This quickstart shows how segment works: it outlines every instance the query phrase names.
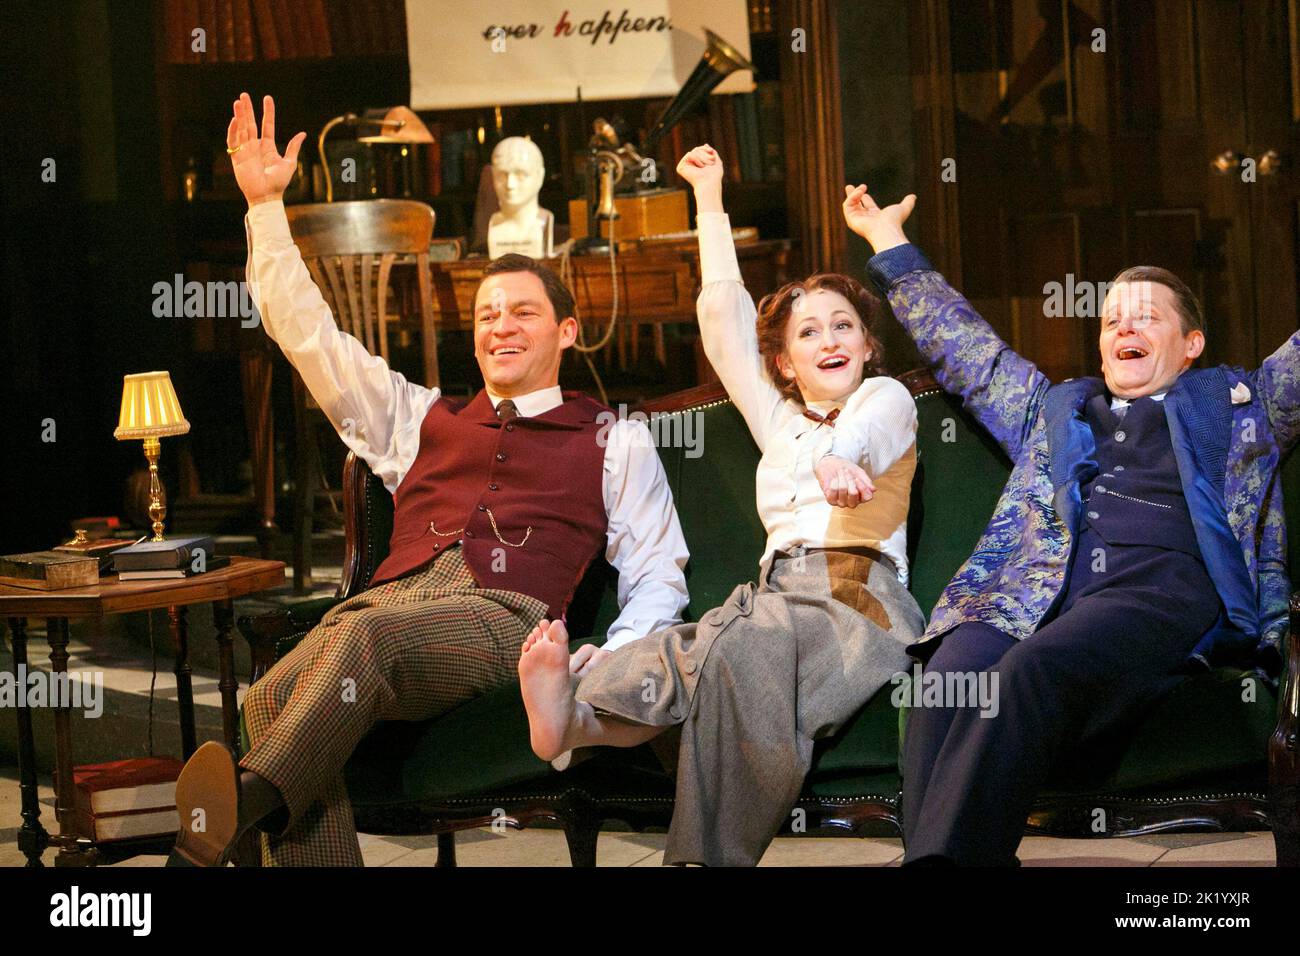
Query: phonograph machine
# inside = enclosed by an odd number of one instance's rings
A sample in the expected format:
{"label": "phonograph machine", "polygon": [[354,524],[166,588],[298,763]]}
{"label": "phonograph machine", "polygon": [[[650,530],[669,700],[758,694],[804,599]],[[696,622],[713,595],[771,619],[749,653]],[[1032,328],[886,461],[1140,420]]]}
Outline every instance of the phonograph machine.
{"label": "phonograph machine", "polygon": [[616,239],[685,232],[690,229],[685,189],[667,188],[660,185],[663,178],[651,157],[661,140],[681,119],[693,111],[729,75],[739,70],[755,71],[755,67],[730,44],[706,28],[707,46],[699,62],[644,139],[638,145],[605,118],[596,118],[585,159],[586,197],[570,201],[570,219],[574,254],[607,255],[611,252],[611,232]]}

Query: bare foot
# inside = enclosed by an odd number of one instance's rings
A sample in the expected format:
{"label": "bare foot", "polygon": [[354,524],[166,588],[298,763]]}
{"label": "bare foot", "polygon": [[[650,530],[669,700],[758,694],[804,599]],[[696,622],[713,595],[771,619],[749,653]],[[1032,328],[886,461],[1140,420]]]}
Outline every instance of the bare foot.
{"label": "bare foot", "polygon": [[569,749],[564,744],[565,733],[573,718],[575,706],[570,682],[568,636],[564,622],[543,620],[524,642],[518,667],[523,699],[530,721],[530,740],[533,751],[543,760],[551,761]]}

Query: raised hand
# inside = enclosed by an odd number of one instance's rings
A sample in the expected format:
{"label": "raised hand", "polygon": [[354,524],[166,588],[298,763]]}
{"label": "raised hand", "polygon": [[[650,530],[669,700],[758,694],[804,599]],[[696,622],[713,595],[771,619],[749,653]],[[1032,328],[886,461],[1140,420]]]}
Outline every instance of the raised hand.
{"label": "raised hand", "polygon": [[297,133],[288,143],[282,157],[275,147],[275,119],[274,102],[270,95],[264,96],[261,133],[259,137],[252,103],[248,94],[244,91],[233,105],[233,116],[227,131],[227,149],[232,151],[231,158],[236,180],[250,206],[256,203],[280,199],[296,171],[298,154],[306,135],[305,131]]}
{"label": "raised hand", "polygon": [[697,212],[722,212],[722,189],[723,165],[717,152],[710,146],[706,144],[694,148],[684,155],[676,168],[678,175],[692,186],[696,194]]}
{"label": "raised hand", "polygon": [[908,194],[899,202],[881,209],[869,194],[865,185],[851,186],[845,185],[846,198],[842,208],[846,223],[851,230],[869,242],[877,254],[890,248],[909,242],[901,228],[915,206],[916,194]]}
{"label": "raised hand", "polygon": [[848,460],[829,454],[823,456],[815,466],[815,473],[827,501],[835,507],[853,508],[872,498],[876,489],[866,472],[859,466]]}

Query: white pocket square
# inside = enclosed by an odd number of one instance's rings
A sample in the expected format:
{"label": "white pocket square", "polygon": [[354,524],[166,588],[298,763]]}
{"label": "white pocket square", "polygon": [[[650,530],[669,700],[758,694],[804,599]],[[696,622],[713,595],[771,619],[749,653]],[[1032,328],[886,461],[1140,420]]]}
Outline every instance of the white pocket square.
{"label": "white pocket square", "polygon": [[1243,382],[1239,382],[1230,391],[1231,400],[1234,405],[1248,403],[1251,399],[1251,393],[1247,385]]}

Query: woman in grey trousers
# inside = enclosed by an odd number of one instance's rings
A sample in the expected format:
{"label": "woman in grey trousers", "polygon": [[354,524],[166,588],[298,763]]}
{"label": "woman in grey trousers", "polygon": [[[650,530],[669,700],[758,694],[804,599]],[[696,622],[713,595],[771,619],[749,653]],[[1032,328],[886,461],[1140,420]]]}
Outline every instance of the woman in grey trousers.
{"label": "woman in grey trousers", "polygon": [[570,658],[564,623],[543,621],[524,643],[519,668],[533,748],[540,757],[566,766],[575,748],[637,745],[679,725],[675,810],[665,851],[665,863],[754,865],[791,811],[811,763],[814,740],[833,733],[910,662],[905,649],[923,633],[924,616],[907,589],[906,522],[916,455],[916,408],[907,388],[883,372],[880,345],[870,328],[881,307],[877,298],[848,276],[825,274],[787,285],[755,306],[743,285],[722,197],[722,162],[707,144],[687,153],[677,171],[695,189],[703,285],[696,307],[705,351],[763,454],[756,475],[757,505],[768,537],[757,583],[740,584],[723,604],[694,623],[679,624],[605,651],[586,645]]}

